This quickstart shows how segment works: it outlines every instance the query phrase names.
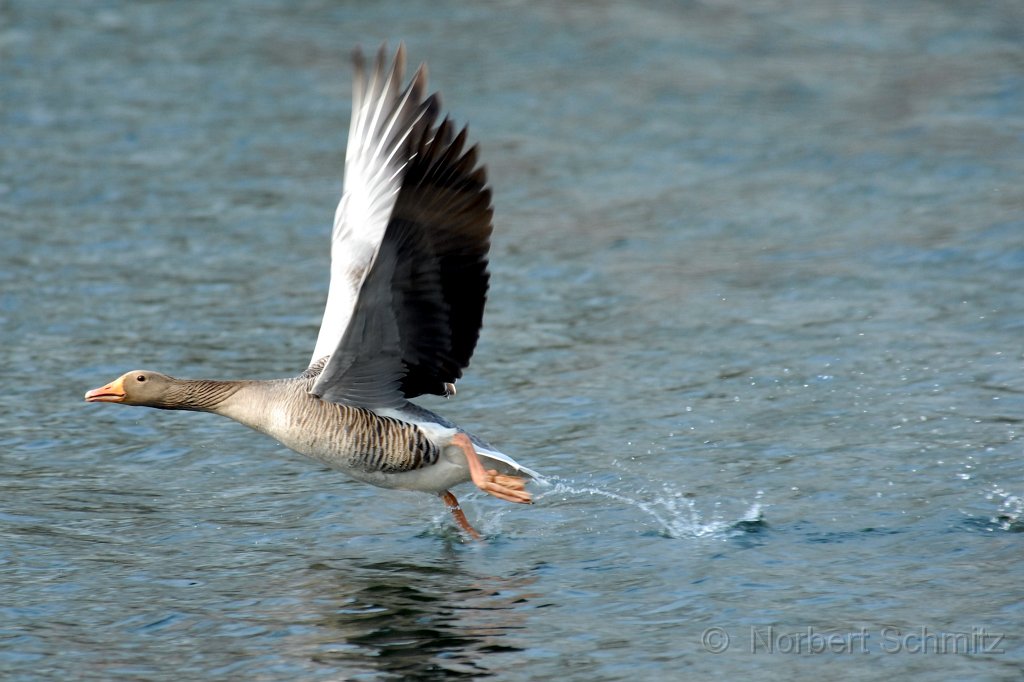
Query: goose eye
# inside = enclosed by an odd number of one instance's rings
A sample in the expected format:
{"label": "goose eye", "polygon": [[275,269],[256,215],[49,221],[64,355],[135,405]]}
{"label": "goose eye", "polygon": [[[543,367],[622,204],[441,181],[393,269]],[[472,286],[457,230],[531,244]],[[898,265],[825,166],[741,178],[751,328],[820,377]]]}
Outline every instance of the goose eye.
{"label": "goose eye", "polygon": [[145,375],[137,375],[136,379],[137,379],[138,382],[144,382],[147,380],[146,379]]}

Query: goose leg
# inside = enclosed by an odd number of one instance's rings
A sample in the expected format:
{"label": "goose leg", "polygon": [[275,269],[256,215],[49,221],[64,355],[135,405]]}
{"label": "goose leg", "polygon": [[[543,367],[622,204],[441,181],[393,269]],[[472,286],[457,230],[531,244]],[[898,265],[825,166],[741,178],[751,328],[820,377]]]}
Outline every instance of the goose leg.
{"label": "goose leg", "polygon": [[475,540],[481,540],[481,536],[469,523],[460,507],[458,501],[452,493],[448,491],[444,491],[440,496],[457,523],[461,528]]}
{"label": "goose leg", "polygon": [[473,483],[486,492],[494,496],[507,501],[526,504],[531,503],[532,496],[525,488],[525,481],[522,477],[501,475],[495,469],[485,470],[481,461],[472,444],[471,440],[463,433],[458,433],[452,438],[452,443],[462,449],[466,457]]}

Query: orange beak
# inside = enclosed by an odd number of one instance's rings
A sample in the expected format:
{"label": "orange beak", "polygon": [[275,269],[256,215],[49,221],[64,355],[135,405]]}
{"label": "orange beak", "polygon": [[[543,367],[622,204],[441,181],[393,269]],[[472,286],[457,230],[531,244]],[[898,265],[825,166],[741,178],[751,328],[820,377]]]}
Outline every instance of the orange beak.
{"label": "orange beak", "polygon": [[123,377],[122,377],[104,386],[88,391],[84,397],[87,402],[124,402],[126,395],[123,385]]}

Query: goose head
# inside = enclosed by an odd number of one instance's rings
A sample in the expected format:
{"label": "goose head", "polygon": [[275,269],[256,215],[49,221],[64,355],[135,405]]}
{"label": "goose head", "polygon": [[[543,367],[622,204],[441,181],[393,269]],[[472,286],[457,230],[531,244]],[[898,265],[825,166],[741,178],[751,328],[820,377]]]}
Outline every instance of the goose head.
{"label": "goose head", "polygon": [[124,374],[115,380],[101,387],[88,391],[84,397],[87,402],[105,402],[154,407],[165,407],[179,380],[160,373],[146,370],[134,370]]}

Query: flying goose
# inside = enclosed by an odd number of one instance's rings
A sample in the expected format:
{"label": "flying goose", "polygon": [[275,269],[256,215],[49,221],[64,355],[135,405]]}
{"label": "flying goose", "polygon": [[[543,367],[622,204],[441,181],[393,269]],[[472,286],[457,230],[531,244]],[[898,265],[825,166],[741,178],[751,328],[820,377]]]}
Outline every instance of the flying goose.
{"label": "flying goose", "polygon": [[354,51],[353,105],[345,165],[344,191],[336,211],[331,238],[331,276],[325,313],[309,366],[297,377],[269,380],[188,380],[137,369],[85,394],[86,401],[217,413],[268,435],[285,446],[364,482],[383,487],[439,494],[459,526],[475,540],[481,537],[467,520],[450,488],[469,481],[493,496],[515,503],[531,503],[525,480],[538,475],[446,419],[408,401],[422,394],[451,395],[478,341],[489,278],[487,257],[492,229],[491,197],[484,167],[478,164],[476,145],[465,150],[467,130],[458,131],[447,117],[439,123],[439,94],[426,95],[427,69],[422,64],[404,90],[405,50],[400,46],[389,68],[385,46],[381,47],[368,74],[361,50]]}

